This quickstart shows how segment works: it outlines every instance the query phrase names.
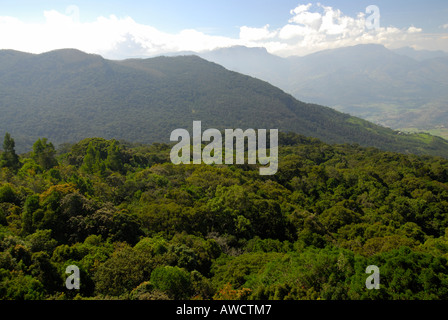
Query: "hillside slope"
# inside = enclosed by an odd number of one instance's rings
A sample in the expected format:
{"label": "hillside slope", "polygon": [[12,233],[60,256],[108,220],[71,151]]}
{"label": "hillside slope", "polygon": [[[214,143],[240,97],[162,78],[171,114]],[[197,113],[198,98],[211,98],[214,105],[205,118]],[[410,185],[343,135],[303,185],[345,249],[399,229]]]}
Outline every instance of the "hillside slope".
{"label": "hillside slope", "polygon": [[444,128],[448,120],[448,111],[446,107],[448,96],[446,89],[448,85],[448,53],[436,51],[417,51],[410,48],[404,48],[397,50],[389,50],[383,46],[370,44],[327,50],[301,57],[280,58],[270,54],[265,49],[238,47],[221,49],[201,54],[205,59],[222,65],[227,68],[265,80],[293,95],[297,99],[325,105],[350,114],[394,129],[413,128],[429,131],[436,128]]}
{"label": "hillside slope", "polygon": [[409,135],[399,135],[392,130],[381,127],[322,106],[300,102],[288,94],[266,82],[228,70],[221,66],[195,56],[165,57],[118,61],[107,60],[97,55],[90,55],[76,50],[66,49],[35,55],[11,51],[0,51],[0,132],[9,131],[16,140],[17,150],[28,151],[34,141],[41,137],[46,137],[55,144],[77,141],[87,137],[113,138],[145,143],[169,141],[170,133],[177,128],[191,129],[193,120],[201,120],[204,128],[251,128],[280,129],[318,138],[330,143],[353,143],[401,152],[423,153],[448,157],[448,142],[431,136]]}

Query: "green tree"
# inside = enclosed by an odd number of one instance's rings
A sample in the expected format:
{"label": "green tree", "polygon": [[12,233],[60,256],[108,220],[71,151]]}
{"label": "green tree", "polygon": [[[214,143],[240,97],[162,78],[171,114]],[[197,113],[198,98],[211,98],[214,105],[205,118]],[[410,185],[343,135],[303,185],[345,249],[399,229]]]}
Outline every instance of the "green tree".
{"label": "green tree", "polygon": [[85,172],[92,174],[99,173],[100,176],[103,176],[105,172],[106,168],[106,166],[101,156],[101,154],[100,150],[98,150],[93,142],[90,142],[86,151],[86,153],[84,157],[82,168]]}
{"label": "green tree", "polygon": [[130,291],[149,278],[149,274],[153,267],[153,262],[148,254],[140,250],[135,250],[128,246],[126,246],[115,251],[111,258],[100,265],[94,276],[94,280],[96,284],[96,289],[98,293],[106,295],[119,296]]}
{"label": "green tree", "polygon": [[39,230],[34,233],[30,235],[26,238],[30,245],[30,249],[32,252],[36,252],[43,251],[52,254],[57,245],[57,241],[51,237],[51,230]]}
{"label": "green tree", "polygon": [[93,173],[94,171],[96,161],[97,153],[93,144],[91,143],[89,143],[86,153],[85,157],[84,158],[82,167],[85,171],[89,173]]}
{"label": "green tree", "polygon": [[166,293],[169,297],[176,300],[181,299],[187,299],[191,297],[192,291],[192,286],[190,277],[190,273],[183,269],[176,266],[175,267],[169,266],[163,266],[155,268],[151,274],[150,282],[157,289],[161,291]]}
{"label": "green tree", "polygon": [[35,162],[39,165],[45,170],[50,169],[58,164],[55,156],[56,152],[54,147],[52,143],[48,143],[47,138],[42,138],[44,139],[39,139],[34,143],[33,148],[33,158]]}
{"label": "green tree", "polygon": [[34,213],[40,208],[39,200],[39,196],[37,195],[32,195],[27,197],[25,201],[24,207],[22,215],[22,230],[23,234],[30,234],[34,232],[36,226],[34,225],[39,221],[35,221],[34,217]]}
{"label": "green tree", "polygon": [[3,269],[0,269],[0,298],[8,300],[41,300],[45,298],[46,291],[44,285],[40,281],[33,277],[22,272],[9,272]]}
{"label": "green tree", "polygon": [[19,203],[19,199],[17,194],[10,184],[6,184],[0,187],[0,203],[5,202],[14,204],[18,204]]}
{"label": "green tree", "polygon": [[346,225],[353,223],[359,222],[361,218],[359,214],[340,205],[335,206],[330,208],[326,210],[318,217],[320,222],[331,232],[336,232],[340,228]]}
{"label": "green tree", "polygon": [[10,168],[15,171],[20,167],[20,163],[19,158],[15,151],[15,142],[14,140],[8,132],[7,131],[4,138],[3,147],[3,153],[1,154],[0,161],[0,167],[5,167]]}
{"label": "green tree", "polygon": [[40,251],[39,252],[33,253],[31,259],[31,265],[29,269],[31,275],[42,283],[48,292],[53,292],[59,288],[61,284],[62,280],[59,275],[55,266],[51,263],[49,255],[46,252]]}
{"label": "green tree", "polygon": [[121,154],[117,141],[114,140],[107,150],[108,154],[107,156],[106,163],[107,168],[113,171],[121,172],[123,168],[123,162],[122,164]]}

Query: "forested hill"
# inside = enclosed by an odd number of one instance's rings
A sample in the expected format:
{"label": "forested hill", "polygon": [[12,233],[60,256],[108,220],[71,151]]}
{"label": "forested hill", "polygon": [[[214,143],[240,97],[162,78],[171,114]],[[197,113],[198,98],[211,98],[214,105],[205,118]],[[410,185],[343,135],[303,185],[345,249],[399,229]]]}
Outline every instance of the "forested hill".
{"label": "forested hill", "polygon": [[[374,299],[383,300],[448,300],[448,159],[399,154],[349,145],[329,145],[313,139],[291,134],[279,134],[279,170],[275,176],[260,176],[256,165],[173,165],[169,159],[169,144],[127,145],[98,138],[81,140],[58,157],[49,141],[37,140],[33,152],[18,159],[11,148],[7,154],[0,157],[0,291],[0,300],[45,299],[121,299],[125,300],[196,299],[232,299],[345,300]],[[380,290],[366,290],[366,267],[372,265],[380,267]],[[66,268],[73,265],[79,268],[81,281],[79,290],[70,290],[65,286],[67,277]],[[12,137],[4,138],[11,145]]]}
{"label": "forested hill", "polygon": [[277,129],[319,138],[328,143],[357,143],[364,146],[371,146],[393,151],[448,156],[448,141],[427,135],[400,135],[393,131],[319,105],[303,103],[266,82],[231,71],[195,56],[167,57],[134,60],[112,61],[76,50],[66,49],[36,55],[8,50],[0,51],[0,132],[8,132],[15,137],[17,152],[27,152],[38,138],[46,137],[56,145],[67,142],[75,142],[87,137],[98,137],[147,143],[168,141],[172,130],[179,128],[191,129],[193,120],[201,120],[204,128],[254,128]]}

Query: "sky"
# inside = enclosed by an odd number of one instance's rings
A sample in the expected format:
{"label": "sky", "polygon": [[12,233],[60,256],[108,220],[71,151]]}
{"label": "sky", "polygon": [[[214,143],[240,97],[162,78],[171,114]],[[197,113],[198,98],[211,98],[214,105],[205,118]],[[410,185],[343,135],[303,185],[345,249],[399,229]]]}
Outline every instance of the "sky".
{"label": "sky", "polygon": [[40,53],[63,48],[74,48],[90,53],[98,54],[111,59],[122,59],[136,57],[146,57],[170,53],[191,51],[198,52],[239,45],[266,48],[270,53],[281,56],[302,56],[316,51],[366,43],[382,44],[390,48],[408,46],[419,49],[448,51],[448,0],[417,1],[413,0],[323,0],[319,1],[281,0],[148,0],[144,1],[126,0],[75,1],[57,0],[26,0],[0,1],[0,49],[11,49],[34,53]]}

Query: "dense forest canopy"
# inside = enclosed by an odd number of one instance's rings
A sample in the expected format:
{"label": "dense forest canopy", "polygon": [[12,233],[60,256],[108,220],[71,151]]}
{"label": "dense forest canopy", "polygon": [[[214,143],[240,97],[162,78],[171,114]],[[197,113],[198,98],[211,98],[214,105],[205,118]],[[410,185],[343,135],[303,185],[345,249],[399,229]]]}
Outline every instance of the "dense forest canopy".
{"label": "dense forest canopy", "polygon": [[[445,158],[394,153],[349,144],[333,145],[292,133],[281,133],[279,139],[279,167],[276,176],[261,176],[256,165],[173,165],[169,159],[170,145],[159,143],[144,145],[100,138],[89,138],[57,149],[45,138],[38,139],[28,153],[16,156],[14,137],[6,133],[0,158],[0,299],[7,299],[256,299],[448,299],[448,162]],[[378,266],[381,273],[380,290],[366,290],[366,268],[369,264]],[[65,287],[66,269],[70,264],[80,268],[80,290],[69,290]]]}

